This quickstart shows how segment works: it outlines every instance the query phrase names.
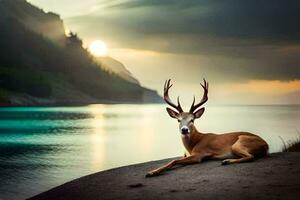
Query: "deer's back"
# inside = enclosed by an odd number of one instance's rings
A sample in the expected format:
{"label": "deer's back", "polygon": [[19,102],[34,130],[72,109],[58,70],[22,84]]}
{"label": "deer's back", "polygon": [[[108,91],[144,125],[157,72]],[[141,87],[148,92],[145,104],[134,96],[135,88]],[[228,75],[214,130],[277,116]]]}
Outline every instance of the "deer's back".
{"label": "deer's back", "polygon": [[239,136],[252,136],[260,140],[262,140],[262,142],[266,142],[263,139],[256,135],[248,132],[230,132],[232,133],[219,134],[207,133],[209,134],[204,134],[198,142],[193,149],[193,152],[199,152],[203,151],[207,152],[212,153],[215,155],[221,155],[230,154],[232,145],[239,139]]}

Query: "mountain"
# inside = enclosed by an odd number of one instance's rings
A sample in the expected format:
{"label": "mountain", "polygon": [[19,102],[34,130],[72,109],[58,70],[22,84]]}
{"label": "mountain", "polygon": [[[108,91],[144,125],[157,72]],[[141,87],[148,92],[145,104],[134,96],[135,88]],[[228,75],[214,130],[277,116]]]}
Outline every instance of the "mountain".
{"label": "mountain", "polygon": [[[58,15],[51,12],[47,13],[23,0],[0,0],[0,100],[0,105],[67,105],[97,103],[121,103],[125,102],[140,103],[161,102],[161,97],[154,91],[140,86],[139,82],[126,69],[121,63],[111,58],[106,58],[102,62],[96,61],[94,57],[90,55],[88,51],[82,47],[82,41],[75,33],[71,33],[66,37],[63,22]],[[105,69],[109,66],[114,66],[112,73]]]}
{"label": "mountain", "polygon": [[13,18],[19,22],[28,29],[35,32],[47,37],[48,38],[58,42],[57,44],[63,45],[65,41],[65,32],[63,22],[57,14],[51,12],[45,13],[43,10],[31,5],[24,0],[0,0],[0,10],[1,16],[0,20],[6,20],[10,18]]}
{"label": "mountain", "polygon": [[96,62],[98,62],[101,66],[104,69],[112,72],[116,74],[122,78],[128,81],[136,84],[140,84],[139,82],[122,63],[116,60],[115,59],[108,56],[106,57],[100,57],[96,58]]}

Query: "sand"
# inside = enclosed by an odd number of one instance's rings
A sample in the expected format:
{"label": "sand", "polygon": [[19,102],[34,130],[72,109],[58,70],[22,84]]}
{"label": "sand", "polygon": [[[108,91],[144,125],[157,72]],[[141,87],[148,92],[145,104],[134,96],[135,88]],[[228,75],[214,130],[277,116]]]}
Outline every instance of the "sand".
{"label": "sand", "polygon": [[300,153],[278,153],[272,154],[265,158],[248,163],[237,164],[222,166],[220,161],[206,161],[200,164],[191,165],[177,168],[166,172],[160,176],[148,178],[144,177],[148,170],[156,168],[170,160],[170,159],[155,161],[134,165],[118,168],[97,173],[77,179],[67,183],[31,198],[31,200],[99,200],[118,199],[133,200],[142,199],[146,200],[151,199],[155,200],[164,199],[186,199],[190,200],[197,199],[211,199],[215,200],[220,199],[236,199],[240,200],[245,199],[300,199]]}

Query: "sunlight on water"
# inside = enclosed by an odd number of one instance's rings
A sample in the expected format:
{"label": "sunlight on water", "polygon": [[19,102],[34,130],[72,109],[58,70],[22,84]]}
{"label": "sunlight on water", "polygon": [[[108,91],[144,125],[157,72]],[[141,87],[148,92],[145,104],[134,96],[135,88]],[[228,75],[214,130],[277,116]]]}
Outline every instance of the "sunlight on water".
{"label": "sunlight on water", "polygon": [[[22,107],[0,108],[0,199],[23,199],[73,179],[102,170],[137,163],[183,155],[184,151],[179,134],[177,121],[169,117],[165,110],[165,105],[91,105],[80,107]],[[203,132],[213,132],[220,133],[243,130],[255,133],[264,138],[270,145],[271,152],[281,151],[282,144],[279,135],[286,141],[293,140],[299,137],[296,129],[300,130],[300,106],[208,106],[205,113],[201,119],[196,121],[197,128]]]}
{"label": "sunlight on water", "polygon": [[92,120],[91,121],[91,126],[93,130],[93,132],[90,137],[90,140],[92,148],[91,152],[92,154],[92,158],[91,169],[94,171],[101,170],[99,169],[103,168],[102,164],[104,163],[105,159],[105,144],[106,138],[105,133],[105,129],[103,129],[104,121],[104,115],[106,107],[103,105],[95,105],[90,107],[89,109],[92,114],[94,119]]}

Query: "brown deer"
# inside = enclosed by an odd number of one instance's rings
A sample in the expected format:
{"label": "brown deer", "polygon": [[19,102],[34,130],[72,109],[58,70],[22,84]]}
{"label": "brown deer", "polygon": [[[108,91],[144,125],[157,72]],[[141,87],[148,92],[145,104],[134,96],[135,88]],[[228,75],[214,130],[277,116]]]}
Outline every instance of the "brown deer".
{"label": "brown deer", "polygon": [[204,94],[201,101],[195,105],[195,96],[189,112],[184,112],[179,101],[179,96],[177,99],[177,106],[172,102],[168,94],[169,90],[172,86],[170,79],[165,82],[164,91],[164,99],[168,105],[176,109],[176,111],[167,107],[167,111],[170,117],[177,119],[179,123],[179,129],[181,133],[182,141],[187,151],[188,155],[170,162],[163,166],[151,171],[146,174],[146,177],[150,177],[158,175],[164,171],[171,168],[176,165],[186,165],[198,163],[205,159],[224,159],[222,165],[252,161],[254,158],[266,156],[268,152],[268,144],[260,137],[254,134],[247,132],[235,132],[222,134],[204,133],[199,132],[194,125],[194,120],[200,118],[206,109],[204,107],[200,108],[208,99],[208,83],[204,78],[204,84],[200,84],[204,90]]}

